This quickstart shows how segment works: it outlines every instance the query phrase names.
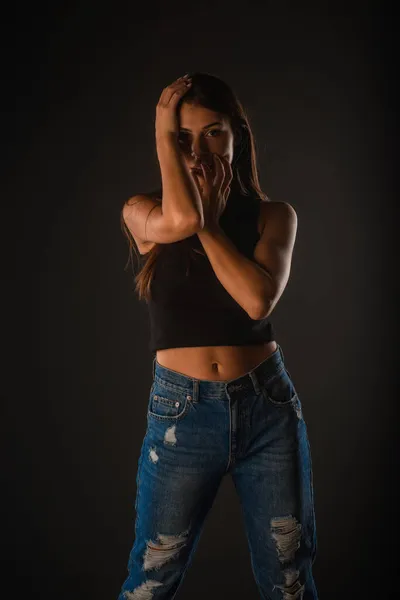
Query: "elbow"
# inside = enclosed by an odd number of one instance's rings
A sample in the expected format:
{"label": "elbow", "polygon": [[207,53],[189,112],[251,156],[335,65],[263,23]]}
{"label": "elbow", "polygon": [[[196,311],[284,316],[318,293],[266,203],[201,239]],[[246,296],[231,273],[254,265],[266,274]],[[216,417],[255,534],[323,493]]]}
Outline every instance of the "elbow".
{"label": "elbow", "polygon": [[254,316],[252,317],[256,320],[260,320],[268,318],[273,311],[282,293],[282,289],[279,289],[275,282],[269,274],[268,286],[266,290],[265,287],[262,292],[261,297],[259,296],[255,311],[253,312]]}
{"label": "elbow", "polygon": [[204,227],[204,219],[199,215],[198,217],[193,219],[191,222],[190,227],[191,227],[192,235],[199,233]]}
{"label": "elbow", "polygon": [[263,302],[262,304],[258,304],[258,305],[255,311],[254,309],[250,315],[250,317],[254,320],[260,320],[268,318],[272,311],[274,307],[274,303],[272,301],[266,302],[268,303]]}
{"label": "elbow", "polygon": [[195,233],[197,233],[201,231],[204,227],[204,216],[199,214],[197,214],[197,215],[193,220],[193,226],[195,229]]}
{"label": "elbow", "polygon": [[194,216],[182,218],[176,225],[176,228],[182,231],[187,235],[193,235],[199,232],[204,226],[204,222],[199,214]]}

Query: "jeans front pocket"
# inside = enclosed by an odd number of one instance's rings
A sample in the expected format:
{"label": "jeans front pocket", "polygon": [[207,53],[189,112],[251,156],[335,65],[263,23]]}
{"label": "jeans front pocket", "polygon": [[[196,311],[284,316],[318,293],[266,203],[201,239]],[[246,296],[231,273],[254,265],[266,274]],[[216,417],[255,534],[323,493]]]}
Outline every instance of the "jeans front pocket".
{"label": "jeans front pocket", "polygon": [[157,381],[153,383],[151,388],[148,409],[148,416],[160,420],[178,420],[183,418],[188,411],[190,406],[189,402],[190,396],[187,395],[185,391],[174,386]]}
{"label": "jeans front pocket", "polygon": [[267,380],[264,383],[262,387],[262,394],[267,401],[275,406],[286,406],[294,404],[298,400],[298,395],[289,373],[284,366],[279,369],[279,371]]}

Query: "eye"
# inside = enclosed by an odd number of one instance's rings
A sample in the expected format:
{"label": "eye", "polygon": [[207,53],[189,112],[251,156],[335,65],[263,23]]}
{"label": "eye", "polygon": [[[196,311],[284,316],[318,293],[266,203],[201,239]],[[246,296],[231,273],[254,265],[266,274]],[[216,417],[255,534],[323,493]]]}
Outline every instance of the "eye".
{"label": "eye", "polygon": [[[214,133],[218,135],[222,132],[221,131],[220,129],[212,129],[214,130],[210,130],[208,133],[212,134]],[[214,137],[216,136],[212,136],[210,137]]]}
{"label": "eye", "polygon": [[186,133],[182,132],[181,132],[178,137],[178,139],[180,142],[184,142],[186,141],[188,136],[187,135]]}

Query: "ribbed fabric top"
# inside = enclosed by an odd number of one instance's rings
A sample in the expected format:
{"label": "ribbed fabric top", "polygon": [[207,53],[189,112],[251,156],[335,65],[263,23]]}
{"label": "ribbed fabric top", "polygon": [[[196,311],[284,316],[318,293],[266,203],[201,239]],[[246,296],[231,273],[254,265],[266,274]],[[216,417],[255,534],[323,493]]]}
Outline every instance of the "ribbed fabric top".
{"label": "ribbed fabric top", "polygon": [[[253,320],[225,289],[216,276],[198,236],[196,235],[174,243],[161,245],[161,250],[156,260],[155,271],[151,286],[152,297],[148,305],[150,325],[150,336],[149,349],[153,353],[160,349],[179,347],[248,345],[266,342],[274,339],[274,330],[269,319]],[[243,255],[254,261],[253,253],[260,236],[257,229],[261,200],[257,197],[231,193],[224,211],[219,220],[220,227]]]}

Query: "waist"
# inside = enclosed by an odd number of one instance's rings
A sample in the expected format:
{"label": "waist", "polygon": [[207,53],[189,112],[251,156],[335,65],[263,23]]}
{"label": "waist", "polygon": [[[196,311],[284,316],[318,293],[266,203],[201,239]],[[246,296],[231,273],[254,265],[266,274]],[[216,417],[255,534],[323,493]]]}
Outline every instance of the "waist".
{"label": "waist", "polygon": [[191,378],[214,381],[229,381],[247,373],[274,353],[277,349],[278,345],[274,339],[263,343],[241,345],[223,346],[185,347],[163,349],[156,352],[154,364]]}
{"label": "waist", "polygon": [[153,361],[153,377],[154,381],[162,382],[168,385],[176,386],[183,390],[193,389],[193,384],[201,385],[204,393],[219,393],[225,386],[229,382],[240,379],[240,383],[252,385],[250,373],[255,372],[260,376],[268,378],[278,371],[284,364],[284,359],[282,350],[279,345],[274,340],[275,350],[260,355],[261,360],[244,372],[233,374],[233,377],[227,377],[223,379],[217,378],[199,378],[181,371],[175,370],[165,366],[158,361],[156,356]]}

